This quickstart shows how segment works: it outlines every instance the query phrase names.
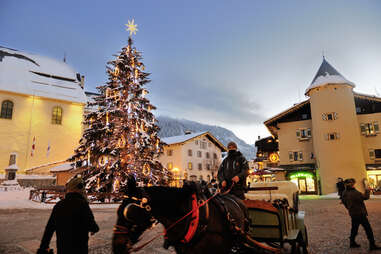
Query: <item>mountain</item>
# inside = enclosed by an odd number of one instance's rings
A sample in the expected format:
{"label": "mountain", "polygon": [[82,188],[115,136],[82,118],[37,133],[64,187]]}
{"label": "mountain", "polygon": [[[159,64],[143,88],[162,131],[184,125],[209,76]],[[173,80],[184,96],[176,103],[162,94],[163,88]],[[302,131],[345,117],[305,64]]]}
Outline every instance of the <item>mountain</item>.
{"label": "mountain", "polygon": [[208,131],[214,136],[222,143],[226,146],[228,142],[233,141],[238,144],[238,149],[242,152],[247,160],[251,160],[255,157],[256,149],[254,145],[250,145],[246,143],[242,140],[237,137],[233,132],[227,129],[222,127],[203,124],[197,122],[184,119],[177,119],[165,116],[160,116],[157,118],[160,131],[158,134],[161,138],[173,136],[184,135],[185,131],[197,132]]}

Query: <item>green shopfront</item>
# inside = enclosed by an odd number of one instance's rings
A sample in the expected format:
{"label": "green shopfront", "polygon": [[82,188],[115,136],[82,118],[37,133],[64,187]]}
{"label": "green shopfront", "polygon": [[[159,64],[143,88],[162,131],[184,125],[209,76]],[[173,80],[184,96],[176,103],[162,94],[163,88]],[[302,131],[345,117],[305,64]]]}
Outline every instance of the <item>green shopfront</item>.
{"label": "green shopfront", "polygon": [[292,172],[287,173],[287,179],[293,182],[298,186],[301,195],[302,194],[317,194],[318,192],[317,180],[316,176],[314,172],[308,171],[296,171]]}

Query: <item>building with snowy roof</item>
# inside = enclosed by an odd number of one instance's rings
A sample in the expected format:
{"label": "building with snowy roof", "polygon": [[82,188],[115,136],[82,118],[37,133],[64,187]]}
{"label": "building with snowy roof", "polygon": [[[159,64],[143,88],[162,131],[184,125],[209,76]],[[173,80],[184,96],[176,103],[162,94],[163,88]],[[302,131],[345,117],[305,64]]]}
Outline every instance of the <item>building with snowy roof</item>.
{"label": "building with snowy roof", "polygon": [[1,108],[0,119],[0,170],[2,170],[11,164],[17,164],[21,172],[44,165],[48,165],[63,161],[71,156],[82,134],[82,123],[84,108],[87,99],[83,89],[84,83],[83,76],[75,72],[67,63],[50,58],[3,47],[0,47],[0,104]]}
{"label": "building with snowy roof", "polygon": [[327,60],[324,58],[320,68],[305,92],[308,99],[278,114],[264,122],[268,129],[279,144],[279,166],[286,171],[286,178],[297,183],[302,193],[314,193],[327,194],[336,192],[336,183],[338,178],[355,178],[360,184],[356,186],[361,189],[363,179],[367,178],[370,184],[374,186],[381,182],[381,138],[379,125],[381,120],[381,98],[374,96],[357,93],[353,91],[355,85],[338,72]]}
{"label": "building with snowy roof", "polygon": [[194,181],[201,180],[209,181],[216,177],[218,168],[222,159],[222,152],[226,152],[227,150],[225,146],[209,132],[199,132],[195,133],[187,132],[183,135],[162,138],[161,141],[165,143],[164,149],[164,153],[160,155],[159,160],[163,166],[173,172],[177,183],[179,183],[183,180],[190,180]]}

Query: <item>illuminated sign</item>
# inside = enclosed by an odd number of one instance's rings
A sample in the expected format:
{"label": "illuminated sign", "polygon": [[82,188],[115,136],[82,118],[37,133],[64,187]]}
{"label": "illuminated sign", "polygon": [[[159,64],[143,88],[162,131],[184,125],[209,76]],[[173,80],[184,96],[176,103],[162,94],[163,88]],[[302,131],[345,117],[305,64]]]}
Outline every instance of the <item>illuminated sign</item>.
{"label": "illuminated sign", "polygon": [[311,173],[307,172],[297,172],[290,174],[290,179],[293,179],[303,177],[308,178],[312,178],[315,176]]}
{"label": "illuminated sign", "polygon": [[276,153],[271,153],[269,156],[269,158],[270,162],[274,163],[279,161],[279,155]]}

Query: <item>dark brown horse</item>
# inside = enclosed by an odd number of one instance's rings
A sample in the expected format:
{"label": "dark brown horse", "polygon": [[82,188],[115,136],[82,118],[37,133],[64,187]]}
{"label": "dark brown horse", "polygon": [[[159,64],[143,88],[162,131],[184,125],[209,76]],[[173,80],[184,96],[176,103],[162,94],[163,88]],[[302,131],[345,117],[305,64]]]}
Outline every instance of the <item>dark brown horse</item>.
{"label": "dark brown horse", "polygon": [[[227,195],[224,197],[212,197],[204,194],[201,190],[198,185],[194,184],[185,185],[181,188],[165,187],[153,186],[155,187],[138,187],[129,181],[126,197],[118,209],[118,218],[114,230],[112,245],[114,254],[124,254],[134,251],[133,245],[138,242],[142,233],[149,228],[156,221],[162,224],[165,229],[165,238],[164,247],[174,246],[176,253],[186,254],[203,253],[208,254],[212,253],[219,254],[224,254],[231,253],[232,247],[237,252],[244,253],[243,250],[248,253],[266,253],[261,250],[251,248],[247,250],[242,243],[242,236],[239,231],[232,228],[232,223],[236,228],[244,227],[245,217],[241,206],[234,197]],[[221,202],[225,204],[222,207]],[[209,197],[210,201],[206,202]]]}

